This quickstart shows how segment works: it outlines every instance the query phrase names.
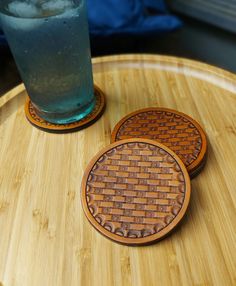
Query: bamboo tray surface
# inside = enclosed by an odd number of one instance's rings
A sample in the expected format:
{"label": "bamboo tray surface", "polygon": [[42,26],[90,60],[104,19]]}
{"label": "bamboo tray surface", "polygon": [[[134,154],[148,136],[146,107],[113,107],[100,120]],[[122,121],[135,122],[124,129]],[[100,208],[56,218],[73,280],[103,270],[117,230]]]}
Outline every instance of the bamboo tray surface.
{"label": "bamboo tray surface", "polygon": [[[23,84],[0,97],[0,251],[0,285],[9,286],[74,285],[93,286],[117,285],[137,286],[150,285],[236,285],[236,175],[236,75],[206,64],[179,58],[149,55],[124,55],[93,59],[94,81],[107,95],[107,107],[102,117],[95,123],[86,129],[70,134],[53,134],[44,132],[33,127],[25,118],[24,109],[26,94]],[[88,164],[95,154],[110,143],[111,132],[118,121],[127,114],[139,109],[150,107],[164,107],[174,109],[187,114],[199,122],[206,132],[209,144],[207,164],[199,176],[192,180],[191,202],[182,224],[166,239],[151,246],[141,247],[128,247],[117,244],[103,237],[88,222],[83,212],[80,197],[82,177]]]}

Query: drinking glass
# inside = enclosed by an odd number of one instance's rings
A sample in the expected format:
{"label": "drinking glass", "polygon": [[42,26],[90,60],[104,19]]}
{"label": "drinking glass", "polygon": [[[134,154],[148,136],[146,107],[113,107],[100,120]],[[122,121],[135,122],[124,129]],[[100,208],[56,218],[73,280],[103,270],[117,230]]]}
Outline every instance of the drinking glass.
{"label": "drinking glass", "polygon": [[86,5],[85,0],[1,0],[0,9],[0,21],[21,76],[29,96],[37,114],[44,119],[50,122],[60,124],[64,124],[80,120],[91,112],[95,105],[89,37]]}

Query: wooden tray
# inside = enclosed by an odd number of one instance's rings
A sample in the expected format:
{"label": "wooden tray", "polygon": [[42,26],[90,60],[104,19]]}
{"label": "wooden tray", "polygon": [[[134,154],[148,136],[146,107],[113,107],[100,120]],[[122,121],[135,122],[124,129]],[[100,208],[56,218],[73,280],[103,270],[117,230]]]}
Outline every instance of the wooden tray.
{"label": "wooden tray", "polygon": [[[76,133],[62,135],[45,133],[31,126],[25,118],[24,105],[26,94],[22,84],[0,98],[0,249],[0,281],[5,286],[68,285],[72,286],[155,285],[236,285],[236,214],[235,210],[236,198],[236,76],[230,73],[208,65],[188,60],[169,57],[140,55],[129,55],[93,59],[95,83],[107,94],[107,108],[101,119],[88,128]],[[134,248],[118,245],[106,239],[94,230],[84,216],[80,200],[80,189],[82,177],[87,164],[98,151],[110,143],[111,130],[121,118],[132,111],[151,106],[156,106],[176,109],[189,115],[198,121],[206,131],[209,142],[209,151],[207,165],[200,175],[192,181],[192,196],[190,206],[182,227],[178,228],[172,235],[159,243],[148,247]]]}

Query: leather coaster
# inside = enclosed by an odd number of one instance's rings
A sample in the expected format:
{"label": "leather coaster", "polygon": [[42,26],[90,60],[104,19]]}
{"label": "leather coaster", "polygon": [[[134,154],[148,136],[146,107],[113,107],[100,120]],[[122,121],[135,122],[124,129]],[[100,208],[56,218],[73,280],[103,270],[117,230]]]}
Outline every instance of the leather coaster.
{"label": "leather coaster", "polygon": [[105,95],[101,90],[101,89],[96,86],[94,86],[94,91],[96,100],[95,107],[91,113],[89,114],[84,118],[78,121],[72,123],[66,124],[59,124],[51,123],[43,119],[37,115],[29,97],[26,98],[25,109],[25,113],[28,120],[31,124],[40,129],[48,132],[57,133],[67,133],[80,130],[89,126],[99,119],[103,113],[105,109],[106,103]]}
{"label": "leather coaster", "polygon": [[175,153],[165,146],[153,140],[133,138],[116,142],[105,148],[94,157],[86,169],[82,182],[82,188],[81,196],[83,208],[87,218],[90,222],[100,233],[113,240],[119,243],[127,245],[147,245],[162,239],[176,227],[183,217],[189,204],[191,188],[189,175],[186,168],[183,163]]}
{"label": "leather coaster", "polygon": [[191,177],[192,178],[200,172],[206,163],[207,143],[206,135],[201,127],[194,119],[183,113],[173,110],[165,108],[148,108],[136,111],[126,116],[118,122],[113,131],[111,137],[111,142],[129,138],[145,138],[155,140],[165,145],[177,154],[184,163]]}

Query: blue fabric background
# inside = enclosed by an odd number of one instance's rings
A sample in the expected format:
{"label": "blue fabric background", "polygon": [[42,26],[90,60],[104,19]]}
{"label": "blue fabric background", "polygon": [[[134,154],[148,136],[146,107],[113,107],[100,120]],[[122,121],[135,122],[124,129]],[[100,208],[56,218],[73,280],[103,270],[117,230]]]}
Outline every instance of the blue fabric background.
{"label": "blue fabric background", "polygon": [[[93,36],[107,36],[115,34],[140,35],[144,35],[165,33],[173,30],[181,26],[180,20],[175,16],[168,14],[167,8],[164,0],[87,0],[90,34]],[[0,44],[4,44],[5,40],[0,30]],[[152,14],[148,13],[148,9],[152,9]]]}
{"label": "blue fabric background", "polygon": [[[181,22],[177,17],[168,14],[167,8],[164,0],[87,0],[88,10],[88,15],[91,34],[96,36],[116,34],[128,34],[141,35],[165,33],[173,30],[181,26]],[[151,15],[146,12],[149,7],[153,10]]]}

